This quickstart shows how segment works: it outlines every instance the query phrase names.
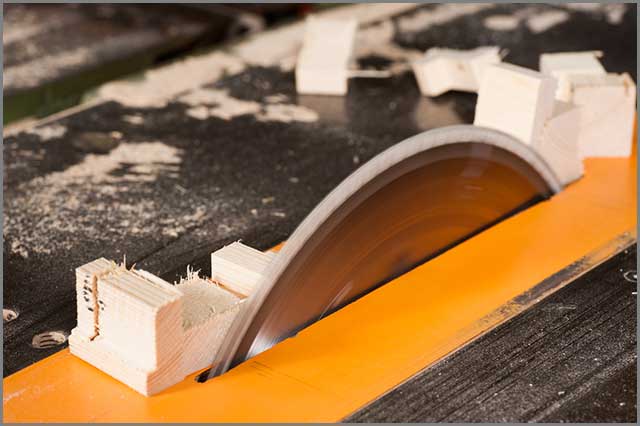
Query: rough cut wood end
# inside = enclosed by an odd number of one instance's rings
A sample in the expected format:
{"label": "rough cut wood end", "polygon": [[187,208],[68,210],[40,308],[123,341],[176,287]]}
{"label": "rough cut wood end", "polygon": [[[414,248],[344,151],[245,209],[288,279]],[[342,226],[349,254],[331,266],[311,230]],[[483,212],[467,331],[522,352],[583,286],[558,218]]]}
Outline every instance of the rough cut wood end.
{"label": "rough cut wood end", "polygon": [[552,115],[546,122],[540,140],[533,146],[550,166],[563,186],[567,185],[583,176],[584,168],[579,151],[578,136],[576,126],[580,119],[581,110],[572,104],[556,101]]}
{"label": "rough cut wood end", "polygon": [[275,253],[269,252],[262,252],[245,245],[239,242],[234,242],[211,254],[211,278],[233,292],[246,297],[253,293],[264,271],[275,255]]}
{"label": "rough cut wood end", "polygon": [[78,322],[69,339],[71,353],[83,359],[144,395],[152,395],[182,380],[187,376],[210,365],[225,335],[239,311],[244,298],[250,295],[260,277],[260,273],[272,258],[271,254],[265,254],[236,242],[223,249],[221,255],[211,257],[217,259],[217,281],[226,285],[226,276],[232,280],[228,287],[242,290],[242,295],[236,294],[218,283],[190,271],[180,283],[173,285],[146,271],[130,269],[102,258],[77,268],[76,275]]}
{"label": "rough cut wood end", "polygon": [[607,73],[598,58],[602,57],[602,52],[595,51],[585,52],[565,52],[540,55],[540,69],[542,73],[556,77],[558,81],[557,99],[561,101],[571,103],[579,108],[579,117],[573,124],[573,131],[577,136],[578,151],[581,157],[626,157],[631,155],[635,120],[636,87],[629,74],[619,74]]}
{"label": "rough cut wood end", "polygon": [[580,156],[585,157],[627,157],[632,154],[632,150],[636,111],[636,86],[629,74],[609,74],[601,75],[583,75],[571,77],[571,101],[580,108],[581,114],[577,131],[579,144]]}
{"label": "rough cut wood end", "polygon": [[579,151],[579,144],[577,128],[581,115],[581,109],[572,104],[555,100],[556,77],[508,64],[487,67],[479,93],[474,124],[497,129],[514,136],[537,151],[549,165],[562,185],[565,186],[581,177],[584,171]]}
{"label": "rough cut wood end", "polygon": [[310,16],[306,19],[303,45],[298,55],[295,72],[296,76],[296,89],[298,94],[329,95],[346,95],[348,88],[349,68],[352,58],[353,47],[358,24],[356,19],[336,20]]}
{"label": "rough cut wood end", "polygon": [[474,121],[475,125],[498,129],[513,136],[530,146],[541,137],[544,125],[551,116],[554,108],[556,85],[556,78],[529,69],[505,63],[487,66],[484,72],[480,86]]}
{"label": "rough cut wood end", "polygon": [[605,75],[606,71],[598,59],[602,56],[602,52],[596,51],[587,51],[583,52],[566,52],[542,54],[539,61],[540,72],[555,77],[558,81],[558,87],[556,93],[556,98],[561,101],[566,102],[571,102],[571,79],[576,76],[585,75]]}
{"label": "rough cut wood end", "polygon": [[479,47],[471,50],[462,50],[439,48],[432,48],[427,51],[423,59],[412,63],[412,67],[422,95],[437,96],[452,90],[477,93],[484,70],[487,65],[501,63],[500,47]]}

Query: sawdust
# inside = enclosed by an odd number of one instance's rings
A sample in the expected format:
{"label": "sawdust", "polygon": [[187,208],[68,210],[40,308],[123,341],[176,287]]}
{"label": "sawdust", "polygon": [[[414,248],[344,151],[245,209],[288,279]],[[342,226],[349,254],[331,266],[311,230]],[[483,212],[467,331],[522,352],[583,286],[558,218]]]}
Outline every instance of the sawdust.
{"label": "sawdust", "polygon": [[192,91],[178,98],[178,101],[191,106],[186,112],[190,117],[202,120],[213,117],[229,120],[247,114],[254,115],[258,121],[267,122],[314,122],[318,120],[318,113],[306,107],[294,104],[276,103],[280,99],[286,100],[286,96],[275,97],[270,95],[268,103],[263,104],[259,102],[243,100],[230,96],[227,90],[201,88]]}
{"label": "sawdust", "polygon": [[568,9],[585,12],[596,13],[604,16],[608,23],[615,25],[621,23],[628,6],[623,3],[612,3],[608,4],[596,3],[569,3],[561,5]]}
{"label": "sawdust", "polygon": [[[44,82],[53,80],[64,74],[89,67],[109,57],[115,57],[125,46],[129,49],[137,48],[143,49],[153,45],[158,40],[159,34],[156,29],[136,31],[134,38],[131,34],[124,34],[115,36],[73,49],[67,50],[53,54],[41,53],[28,60],[16,65],[8,67],[4,70],[3,87],[14,89],[24,89],[38,86]],[[28,49],[28,45],[24,45],[22,49]]]}
{"label": "sawdust", "polygon": [[5,46],[12,43],[22,41],[32,37],[40,33],[43,33],[51,29],[55,29],[56,25],[31,25],[27,24],[20,25],[17,23],[10,23],[13,25],[6,25],[9,23],[5,22],[6,31],[3,31],[3,42]]}
{"label": "sawdust", "polygon": [[[392,21],[388,20],[360,29],[357,33],[354,48],[354,57],[359,58],[375,55],[384,57],[402,64],[420,59],[425,54],[421,50],[404,48],[394,42],[394,35],[398,29],[405,32],[423,31],[434,25],[440,25],[464,15],[475,13],[492,6],[488,4],[459,4],[453,5],[443,4],[429,9],[420,9],[413,13],[398,17]],[[393,74],[405,72],[408,68],[400,66],[395,66],[390,69]]]}
{"label": "sawdust", "polygon": [[62,29],[74,25],[82,20],[83,16],[78,11],[68,7],[63,8],[54,6],[50,6],[34,8],[29,5],[17,4],[13,4],[5,8],[4,14],[3,41],[5,48],[10,44],[24,41],[35,36]]}
{"label": "sawdust", "polygon": [[190,226],[200,223],[206,216],[206,208],[202,206],[198,206],[192,214],[182,214],[179,218],[169,217],[159,220],[158,223],[162,226],[163,234],[174,238],[187,231]]}
{"label": "sawdust", "polygon": [[[31,252],[48,254],[60,250],[70,250],[75,246],[78,235],[90,236],[97,242],[111,242],[115,239],[125,240],[134,236],[157,234],[160,223],[161,235],[173,237],[198,223],[205,215],[204,208],[186,209],[183,215],[173,216],[149,199],[126,196],[134,191],[142,195],[153,190],[144,185],[160,179],[176,179],[181,163],[181,150],[159,142],[123,143],[107,154],[89,154],[79,163],[69,167],[65,171],[54,172],[21,184],[16,197],[5,198],[4,234],[12,253],[27,258]],[[109,216],[111,226],[104,227],[104,216]],[[52,233],[56,235],[55,239],[49,238]]]}
{"label": "sawdust", "polygon": [[492,15],[487,17],[483,20],[483,24],[485,28],[495,31],[509,31],[513,30],[517,28],[520,22],[520,18],[516,16],[510,15]]}
{"label": "sawdust", "polygon": [[576,3],[566,3],[568,4],[558,5],[559,9],[551,10],[541,11],[534,5],[524,7],[516,11],[511,15],[492,15],[487,17],[483,20],[483,24],[486,28],[497,31],[510,31],[516,29],[523,21],[532,33],[536,34],[544,32],[555,26],[567,21],[571,17],[568,11],[573,10],[587,13],[604,16],[609,24],[620,24],[626,11],[626,5],[620,4]]}
{"label": "sawdust", "polygon": [[24,393],[29,389],[25,388],[22,388],[22,389],[9,393],[5,393],[3,396],[3,404],[5,404],[15,398],[18,397]]}
{"label": "sawdust", "polygon": [[91,49],[87,47],[80,47],[75,49],[59,53],[55,55],[45,55],[33,60],[9,67],[4,69],[3,80],[3,87],[14,89],[24,89],[34,87],[41,83],[54,77],[62,70],[74,68],[82,66],[90,61],[91,55]]}
{"label": "sawdust", "polygon": [[192,57],[175,62],[166,66],[146,71],[143,75],[141,80],[134,80],[118,81],[101,86],[98,90],[98,98],[114,100],[124,105],[132,107],[164,107],[173,96],[199,87],[207,83],[215,81],[225,74],[232,74],[241,72],[245,67],[244,61],[220,51],[205,55]]}
{"label": "sawdust", "polygon": [[[88,180],[95,184],[151,181],[155,180],[156,176],[164,172],[175,173],[180,163],[180,150],[159,142],[143,142],[139,143],[122,143],[106,155],[88,154],[81,163],[71,166],[64,171],[51,174],[46,177],[50,182]],[[110,174],[124,164],[129,165],[127,173],[119,176]]]}
{"label": "sawdust", "polygon": [[281,122],[285,122],[287,123],[295,121],[302,122],[313,122],[317,121],[319,117],[316,112],[306,107],[293,104],[273,104],[265,106],[261,112],[257,116],[257,121],[270,122],[274,121]]}
{"label": "sawdust", "polygon": [[204,89],[197,89],[177,99],[179,101],[195,107],[186,111],[188,115],[194,118],[203,119],[210,117],[217,117],[226,120],[231,120],[232,118],[248,114],[257,114],[261,109],[261,104],[253,101],[247,101],[231,97],[226,90]]}
{"label": "sawdust", "polygon": [[285,103],[288,99],[286,95],[282,94],[275,94],[273,95],[265,96],[264,101],[268,103]]}
{"label": "sawdust", "polygon": [[144,122],[144,118],[142,116],[138,115],[126,115],[122,117],[122,120],[127,123],[135,125],[139,125],[143,123]]}
{"label": "sawdust", "polygon": [[466,15],[473,14],[478,12],[496,6],[488,3],[482,4],[483,3],[468,4],[440,4],[435,7],[428,9],[421,9],[414,13],[401,17],[396,20],[398,27],[401,32],[408,32],[423,31],[432,26],[441,25],[458,18]]}
{"label": "sawdust", "polygon": [[567,11],[558,9],[541,11],[535,6],[528,6],[520,9],[509,15],[505,15],[501,14],[488,16],[483,21],[483,25],[488,29],[496,31],[509,31],[514,30],[523,22],[532,33],[536,34],[544,32],[555,26],[568,20],[571,16]]}
{"label": "sawdust", "polygon": [[560,10],[552,10],[534,14],[526,19],[526,23],[529,29],[534,33],[541,33],[555,26],[568,20],[570,16],[568,12]]}
{"label": "sawdust", "polygon": [[15,254],[17,254],[26,259],[29,255],[27,249],[21,245],[21,242],[15,240],[11,242],[11,252]]}

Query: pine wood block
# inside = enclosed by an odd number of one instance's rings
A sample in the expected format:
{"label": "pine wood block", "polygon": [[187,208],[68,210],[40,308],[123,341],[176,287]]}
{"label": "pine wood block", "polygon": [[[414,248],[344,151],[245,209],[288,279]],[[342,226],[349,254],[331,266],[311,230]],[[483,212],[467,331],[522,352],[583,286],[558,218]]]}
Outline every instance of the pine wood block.
{"label": "pine wood block", "polygon": [[484,71],[479,90],[474,124],[503,131],[517,138],[526,144],[532,145],[541,137],[545,123],[551,117],[554,107],[556,86],[556,78],[521,67],[505,63],[486,66]]}
{"label": "pine wood block", "polygon": [[[71,352],[144,395],[152,395],[182,380],[188,375],[209,365],[212,360],[223,337],[240,309],[241,299],[213,282],[205,280],[192,273],[177,285],[173,285],[145,271],[139,270],[129,270],[105,259],[99,259],[77,269],[78,326],[72,330],[69,340]],[[89,296],[90,303],[85,300],[87,282],[91,283],[93,299]],[[96,306],[96,315],[88,315],[81,310],[92,312],[88,308]]]}
{"label": "pine wood block", "polygon": [[633,137],[636,107],[636,85],[628,74],[586,75],[574,76],[571,80],[572,88],[571,99],[574,104],[581,108],[581,115],[577,132],[581,157],[628,157],[632,154]]}
{"label": "pine wood block", "polygon": [[124,356],[136,355],[130,359],[143,366],[155,368],[180,355],[177,346],[181,345],[181,318],[182,310],[181,293],[172,285],[159,279],[151,280],[133,271],[126,271],[115,274],[110,274],[98,279],[98,294],[103,303],[98,317],[100,336]]}
{"label": "pine wood block", "polygon": [[175,369],[175,365],[167,364],[156,369],[150,370],[134,363],[129,358],[125,358],[113,350],[113,346],[101,337],[89,342],[84,340],[73,332],[69,339],[71,353],[87,362],[140,393],[147,396],[155,394],[183,380],[186,375],[180,373]]}
{"label": "pine wood block", "polygon": [[565,186],[581,177],[584,173],[584,169],[578,146],[578,134],[576,130],[576,126],[580,119],[581,114],[581,110],[572,104],[556,101],[552,115],[545,124],[542,136],[534,145],[534,147],[550,166],[563,186]]}
{"label": "pine wood block", "polygon": [[241,299],[212,282],[198,277],[193,277],[177,285],[177,289],[183,293],[183,305],[188,308],[183,310],[183,321],[184,337],[182,362],[184,371],[188,374],[206,368],[210,366],[220,346],[221,342],[240,309],[241,305]]}
{"label": "pine wood block", "polygon": [[358,25],[356,19],[344,20],[338,20],[309,16],[306,21],[303,45],[299,53],[295,70],[296,78],[296,89],[299,94],[338,95],[345,95],[348,89],[349,67],[351,61],[355,36]]}
{"label": "pine wood block", "polygon": [[603,54],[598,51],[587,51],[585,52],[568,52],[541,54],[539,63],[540,71],[544,74],[554,76],[558,81],[558,87],[556,93],[556,99],[565,102],[571,102],[571,81],[573,77],[581,75],[605,75],[606,71],[598,59]]}
{"label": "pine wood block", "polygon": [[89,339],[94,338],[98,333],[96,322],[99,307],[97,297],[97,277],[116,268],[116,264],[104,258],[99,258],[76,269],[77,319],[78,317],[78,332],[80,332]]}
{"label": "pine wood block", "polygon": [[254,292],[264,271],[276,254],[272,252],[262,252],[239,242],[235,242],[218,250],[211,255],[211,278],[233,292],[246,297]]}
{"label": "pine wood block", "polygon": [[487,65],[501,63],[501,57],[499,47],[479,47],[471,50],[461,50],[441,48],[432,48],[427,51],[423,59],[412,63],[412,67],[422,95],[437,96],[452,90],[476,93],[478,91],[483,72]]}

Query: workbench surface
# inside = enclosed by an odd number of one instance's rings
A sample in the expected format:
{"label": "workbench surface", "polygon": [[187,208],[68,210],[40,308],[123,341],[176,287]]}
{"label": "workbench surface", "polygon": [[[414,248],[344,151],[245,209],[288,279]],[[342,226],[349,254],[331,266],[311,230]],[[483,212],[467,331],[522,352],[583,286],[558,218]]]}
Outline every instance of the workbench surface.
{"label": "workbench surface", "polygon": [[[75,326],[74,268],[101,256],[137,265],[172,282],[185,273],[188,264],[209,274],[209,253],[236,239],[263,250],[283,241],[321,198],[358,166],[386,148],[421,131],[445,125],[472,122],[476,95],[452,93],[432,99],[421,97],[411,71],[401,72],[388,79],[352,79],[347,97],[296,96],[292,64],[303,26],[296,22],[261,38],[257,37],[157,71],[149,71],[142,79],[108,84],[99,90],[93,104],[4,137],[4,307],[18,311],[18,318],[4,325],[4,376],[9,375],[63,348],[37,349],[30,346],[33,335],[57,329],[67,333]],[[537,69],[539,54],[552,51],[603,50],[603,64],[609,72],[628,72],[636,79],[636,8],[631,5],[561,6],[535,5],[427,5],[416,8],[388,5],[389,12],[364,19],[356,50],[361,67],[382,67],[394,60],[410,60],[429,47],[471,48],[480,45],[497,45],[509,50],[505,61]],[[606,418],[595,412],[589,419],[568,408],[558,418],[564,420],[635,420],[635,393],[619,392],[633,409]],[[484,411],[482,418],[488,421],[504,419],[524,420],[513,401],[506,400],[498,418]],[[372,408],[351,420],[391,419]],[[446,419],[452,421],[468,418],[454,412]],[[596,385],[609,392],[610,381],[600,381]],[[635,357],[625,371],[635,371]],[[563,303],[573,304],[570,291]],[[605,311],[607,303],[592,309]]]}

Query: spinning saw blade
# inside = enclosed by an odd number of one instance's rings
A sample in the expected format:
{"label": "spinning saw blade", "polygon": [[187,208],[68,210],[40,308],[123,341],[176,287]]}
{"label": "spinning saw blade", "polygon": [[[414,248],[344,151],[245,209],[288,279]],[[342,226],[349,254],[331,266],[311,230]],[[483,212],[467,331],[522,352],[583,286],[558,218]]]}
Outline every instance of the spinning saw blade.
{"label": "spinning saw blade", "polygon": [[[431,130],[412,137],[390,148],[363,165],[331,192],[302,222],[267,269],[256,293],[247,300],[216,355],[207,378],[221,374],[233,366],[263,351],[350,302],[503,219],[559,191],[561,185],[547,164],[527,145],[499,131],[468,125],[460,125]],[[464,265],[460,265],[460,273],[467,273]]]}

